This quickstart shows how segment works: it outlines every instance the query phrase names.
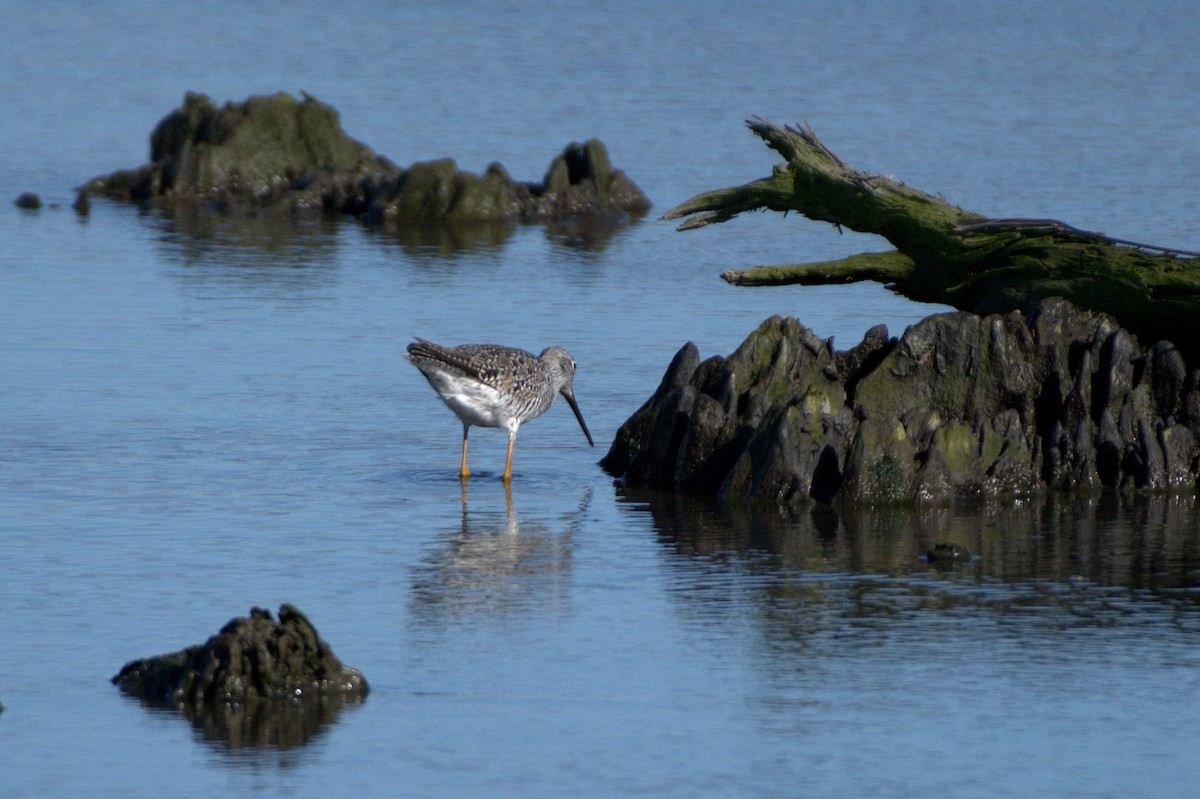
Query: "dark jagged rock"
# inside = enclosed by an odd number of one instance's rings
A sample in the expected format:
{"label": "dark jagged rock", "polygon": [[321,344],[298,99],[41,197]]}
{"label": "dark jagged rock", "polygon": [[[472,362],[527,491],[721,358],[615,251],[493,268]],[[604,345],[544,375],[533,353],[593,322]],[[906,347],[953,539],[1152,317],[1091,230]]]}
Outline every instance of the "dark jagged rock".
{"label": "dark jagged rock", "polygon": [[884,328],[873,328],[854,349],[841,353],[793,319],[769,318],[729,357],[701,361],[693,343],[682,347],[654,395],[619,430],[601,466],[633,485],[674,486],[739,498],[795,504],[810,501],[910,502],[973,496],[1029,495],[1052,489],[1096,490],[1195,491],[1200,467],[1200,374],[1189,370],[1175,347],[1166,341],[1144,348],[1107,315],[1079,310],[1061,299],[1040,301],[1029,313],[981,316],[963,312],[930,316],[890,341]]}
{"label": "dark jagged rock", "polygon": [[96,195],[170,208],[181,202],[210,204],[225,210],[280,210],[295,214],[349,214],[384,228],[438,223],[562,222],[579,219],[616,226],[646,214],[650,201],[628,177],[611,166],[604,145],[597,140],[570,145],[553,161],[542,183],[515,182],[500,164],[491,164],[482,176],[460,170],[452,159],[424,161],[403,169],[342,132],[337,111],[306,94],[299,100],[284,93],[217,106],[203,94],[187,93],[183,105],[160,121],[150,136],[150,164],[95,178],[80,188],[80,198]]}
{"label": "dark jagged rock", "polygon": [[363,699],[369,690],[363,674],[342,664],[304,615],[288,603],[280,607],[278,623],[265,609],[253,608],[248,618],[234,618],[203,645],[192,646],[172,654],[128,662],[112,680],[124,692],[150,701],[167,702],[182,708],[204,709],[251,704],[260,700],[339,699]]}

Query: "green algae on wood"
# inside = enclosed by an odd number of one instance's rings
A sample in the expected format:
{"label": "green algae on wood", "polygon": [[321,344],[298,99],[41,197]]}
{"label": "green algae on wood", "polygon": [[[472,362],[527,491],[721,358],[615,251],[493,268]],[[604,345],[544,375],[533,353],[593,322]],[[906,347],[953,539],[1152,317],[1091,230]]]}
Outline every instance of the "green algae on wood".
{"label": "green algae on wood", "polygon": [[840,261],[728,271],[722,277],[737,285],[824,284],[869,280],[881,282],[913,300],[942,303],[973,313],[1028,312],[1039,300],[1061,296],[1081,307],[1107,313],[1145,340],[1171,339],[1193,359],[1200,355],[1200,342],[1180,340],[1179,332],[1200,325],[1200,260],[1197,253],[1115,239],[1048,219],[989,219],[892,179],[851,169],[807,128],[781,127],[757,118],[746,124],[785,160],[769,176],[740,186],[701,193],[667,212],[664,219],[686,219],[678,229],[687,230],[725,221],[752,210],[796,211],[812,219],[883,237],[896,248],[894,252],[858,254]]}
{"label": "green algae on wood", "polygon": [[913,260],[899,251],[877,253],[861,253],[841,260],[792,265],[764,266],[746,270],[728,270],[722,273],[722,278],[733,285],[750,286],[766,286],[796,284],[805,285],[820,285],[855,282],[868,279],[887,284],[899,282],[909,277],[914,269]]}

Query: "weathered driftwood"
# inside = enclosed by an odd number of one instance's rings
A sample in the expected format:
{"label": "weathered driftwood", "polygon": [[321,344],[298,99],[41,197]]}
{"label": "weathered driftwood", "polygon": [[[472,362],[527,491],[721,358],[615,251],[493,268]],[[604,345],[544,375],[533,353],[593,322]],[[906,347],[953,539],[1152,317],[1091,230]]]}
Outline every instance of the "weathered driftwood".
{"label": "weathered driftwood", "polygon": [[825,284],[870,280],[882,282],[914,300],[945,303],[977,314],[1029,310],[1041,299],[1058,296],[1089,309],[1106,312],[1144,340],[1170,339],[1193,358],[1200,355],[1200,341],[1187,334],[1200,323],[1200,253],[1142,244],[1084,231],[1054,220],[989,219],[888,178],[851,169],[807,128],[782,127],[754,118],[746,124],[787,162],[774,168],[771,176],[741,186],[701,193],[666,213],[665,219],[689,218],[678,229],[686,230],[728,220],[750,210],[796,211],[812,219],[885,237],[897,250],[862,254],[838,261],[725,272],[724,279],[738,285]]}

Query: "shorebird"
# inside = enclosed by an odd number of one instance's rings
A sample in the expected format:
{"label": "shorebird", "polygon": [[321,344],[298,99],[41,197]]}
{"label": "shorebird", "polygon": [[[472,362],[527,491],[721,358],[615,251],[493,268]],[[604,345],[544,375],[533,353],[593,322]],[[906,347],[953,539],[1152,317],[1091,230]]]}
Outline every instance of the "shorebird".
{"label": "shorebird", "polygon": [[591,446],[594,442],[573,395],[573,380],[576,364],[571,355],[561,347],[551,346],[537,356],[521,349],[491,344],[474,344],[446,347],[418,338],[407,347],[407,357],[423,374],[437,393],[463,423],[463,435],[460,479],[465,480],[471,475],[467,463],[467,440],[470,425],[501,428],[508,431],[508,448],[503,480],[507,485],[511,480],[512,458],[517,432],[522,424],[543,414],[550,408],[557,394],[561,394],[569,404]]}

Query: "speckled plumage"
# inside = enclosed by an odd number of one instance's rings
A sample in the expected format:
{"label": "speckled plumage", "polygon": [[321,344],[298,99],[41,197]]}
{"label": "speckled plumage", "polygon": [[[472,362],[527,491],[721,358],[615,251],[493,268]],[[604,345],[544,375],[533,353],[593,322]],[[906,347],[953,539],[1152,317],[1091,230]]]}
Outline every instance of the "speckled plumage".
{"label": "speckled plumage", "polygon": [[463,450],[460,477],[469,477],[466,460],[468,430],[471,425],[504,428],[510,435],[504,478],[507,483],[511,478],[512,454],[517,431],[522,424],[545,413],[551,406],[557,394],[562,394],[567,400],[590,444],[594,443],[573,396],[573,379],[576,363],[562,347],[549,347],[537,356],[521,349],[489,344],[472,344],[447,348],[419,338],[407,348],[407,358],[419,369],[439,395],[463,423]]}

